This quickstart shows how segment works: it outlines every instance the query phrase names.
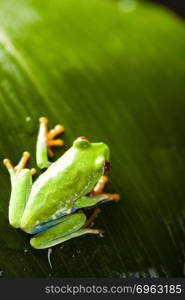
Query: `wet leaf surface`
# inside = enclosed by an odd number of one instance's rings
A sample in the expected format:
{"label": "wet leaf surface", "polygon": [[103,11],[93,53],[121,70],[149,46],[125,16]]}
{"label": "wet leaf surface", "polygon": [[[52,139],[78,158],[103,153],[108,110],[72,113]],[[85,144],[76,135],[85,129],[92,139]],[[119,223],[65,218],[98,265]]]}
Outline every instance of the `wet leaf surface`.
{"label": "wet leaf surface", "polygon": [[[174,276],[184,276],[185,232],[185,99],[185,27],[183,21],[161,8],[150,5],[137,5],[127,13],[123,6],[103,1],[58,1],[24,0],[16,1],[1,1],[0,18],[0,126],[1,130],[0,149],[0,184],[0,264],[1,276],[10,277],[77,277]],[[61,122],[66,128],[64,136],[65,146],[62,150],[57,149],[55,158],[65,152],[76,137],[83,135],[94,141],[105,141],[111,148],[111,169],[106,190],[120,193],[122,200],[118,203],[108,203],[100,205],[102,213],[95,221],[97,227],[104,229],[104,237],[89,235],[72,240],[48,250],[33,250],[29,244],[30,236],[10,226],[7,219],[10,190],[9,176],[2,163],[3,158],[8,157],[16,164],[22,152],[28,150],[33,154],[28,166],[35,167],[35,146],[38,127],[38,118],[43,115],[49,117],[51,126]]]}

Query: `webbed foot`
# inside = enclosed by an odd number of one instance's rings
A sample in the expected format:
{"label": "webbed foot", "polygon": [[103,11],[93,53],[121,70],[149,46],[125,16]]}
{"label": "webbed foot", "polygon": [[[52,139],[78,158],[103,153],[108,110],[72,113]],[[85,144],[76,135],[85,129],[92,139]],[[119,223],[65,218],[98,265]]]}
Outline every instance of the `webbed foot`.
{"label": "webbed foot", "polygon": [[[11,175],[12,174],[18,175],[24,168],[25,170],[25,168],[30,157],[30,153],[26,151],[24,152],[23,152],[22,156],[18,164],[14,167],[9,159],[4,159],[3,162],[6,167]],[[33,167],[30,171],[33,176],[36,173],[36,169],[34,168]]]}
{"label": "webbed foot", "polygon": [[56,125],[53,129],[49,130],[48,129],[48,119],[45,117],[41,117],[39,120],[40,123],[44,128],[46,138],[47,150],[49,156],[52,157],[54,154],[52,150],[51,151],[51,147],[56,146],[62,146],[64,145],[64,141],[61,139],[55,139],[56,136],[64,132],[64,126],[62,125]]}
{"label": "webbed foot", "polygon": [[55,139],[56,136],[60,134],[64,131],[64,126],[62,125],[56,125],[53,129],[49,130],[48,129],[48,120],[46,117],[42,117],[40,118],[39,119],[40,125],[38,137],[37,141],[37,145],[36,158],[38,167],[42,168],[46,168],[49,167],[50,163],[48,160],[48,156],[52,157],[54,154],[52,150],[50,149],[54,146],[63,146],[65,142],[61,139]]}
{"label": "webbed foot", "polygon": [[89,195],[90,197],[97,196],[102,196],[106,199],[114,201],[119,201],[120,199],[120,198],[119,194],[114,193],[116,194],[104,193],[103,190],[105,185],[108,181],[108,178],[107,177],[103,175],[98,182],[94,188]]}

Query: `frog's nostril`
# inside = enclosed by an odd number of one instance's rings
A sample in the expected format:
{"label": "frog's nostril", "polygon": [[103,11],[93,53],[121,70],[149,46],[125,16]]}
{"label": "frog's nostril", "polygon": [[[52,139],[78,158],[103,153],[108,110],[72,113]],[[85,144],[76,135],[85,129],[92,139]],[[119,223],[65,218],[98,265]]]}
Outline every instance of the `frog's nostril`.
{"label": "frog's nostril", "polygon": [[104,167],[104,173],[108,172],[110,168],[110,164],[109,161],[105,160]]}

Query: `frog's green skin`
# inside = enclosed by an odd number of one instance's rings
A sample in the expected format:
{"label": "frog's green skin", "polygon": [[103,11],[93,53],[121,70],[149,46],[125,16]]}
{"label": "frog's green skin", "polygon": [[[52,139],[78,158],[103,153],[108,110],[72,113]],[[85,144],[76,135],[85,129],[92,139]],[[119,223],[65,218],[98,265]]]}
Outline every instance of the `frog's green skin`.
{"label": "frog's green skin", "polygon": [[[104,169],[105,161],[109,161],[109,150],[107,145],[103,143],[92,143],[82,138],[78,138],[73,143],[72,147],[67,151],[43,173],[38,177],[32,186],[32,177],[30,169],[23,169],[17,175],[14,169],[9,168],[11,179],[12,189],[9,210],[9,220],[11,225],[28,233],[34,233],[42,231],[31,239],[31,245],[36,248],[45,248],[50,247],[69,239],[87,233],[97,233],[97,230],[83,227],[85,223],[86,218],[83,212],[77,212],[73,213],[77,208],[91,206],[105,199],[102,195],[91,197],[85,196],[93,190],[93,188],[104,173]],[[46,162],[46,144],[37,141],[37,157],[39,157],[39,163],[42,164],[42,153],[43,155],[43,161]],[[39,139],[43,139],[42,130],[42,126],[40,126]]]}
{"label": "frog's green skin", "polygon": [[66,213],[70,213],[76,200],[90,192],[104,171],[104,162],[109,159],[109,151],[107,146],[102,143],[92,143],[82,140],[76,140],[71,148],[61,157],[48,168],[34,183],[22,218],[20,227],[26,232],[31,233],[36,225],[50,219],[54,219],[57,217]]}

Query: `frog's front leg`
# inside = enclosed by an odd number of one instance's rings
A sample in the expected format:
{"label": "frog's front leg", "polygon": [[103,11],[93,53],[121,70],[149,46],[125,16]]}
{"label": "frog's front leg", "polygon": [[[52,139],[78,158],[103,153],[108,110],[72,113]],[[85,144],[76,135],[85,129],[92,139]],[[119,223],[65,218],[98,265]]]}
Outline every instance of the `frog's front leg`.
{"label": "frog's front leg", "polygon": [[100,202],[111,201],[118,201],[120,198],[119,194],[115,194],[105,193],[103,191],[104,187],[108,180],[109,179],[105,176],[101,176],[100,180],[98,182],[94,188],[89,195],[81,197],[74,203],[74,209],[80,208],[93,206]]}
{"label": "frog's front leg", "polygon": [[51,247],[66,241],[73,238],[89,233],[94,234],[98,234],[102,231],[98,229],[87,228],[88,223],[87,223],[85,214],[83,212],[79,212],[77,213],[71,214],[64,217],[54,222],[53,226],[46,230],[34,236],[30,241],[31,245],[35,248],[40,249]]}
{"label": "frog's front leg", "polygon": [[9,206],[9,221],[12,226],[16,228],[19,228],[24,209],[30,193],[32,184],[32,175],[36,174],[36,169],[29,169],[25,168],[27,162],[30,157],[30,156],[29,152],[24,152],[20,161],[16,167],[15,166],[14,168],[9,159],[4,159],[4,164],[8,170],[10,174],[11,184],[11,194]]}
{"label": "frog's front leg", "polygon": [[55,137],[64,131],[64,126],[62,125],[56,125],[54,129],[48,131],[48,120],[46,117],[42,117],[39,119],[40,125],[39,132],[37,141],[36,154],[36,158],[37,164],[39,168],[45,168],[49,167],[50,163],[48,160],[48,154],[50,157],[54,155],[51,149],[52,146],[63,146],[65,142],[61,139],[55,139]]}

